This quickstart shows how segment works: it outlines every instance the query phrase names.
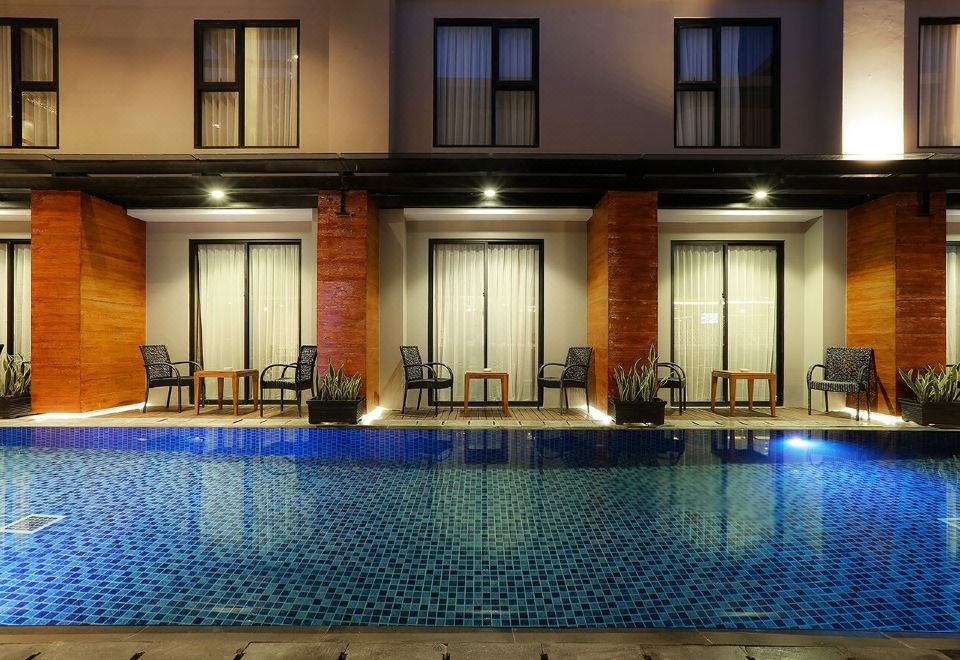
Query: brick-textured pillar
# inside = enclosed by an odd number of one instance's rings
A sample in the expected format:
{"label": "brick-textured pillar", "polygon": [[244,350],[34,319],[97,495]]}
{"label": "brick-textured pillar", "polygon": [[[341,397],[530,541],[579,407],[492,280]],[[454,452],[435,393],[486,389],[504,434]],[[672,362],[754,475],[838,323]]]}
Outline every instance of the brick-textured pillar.
{"label": "brick-textured pillar", "polygon": [[362,191],[346,192],[345,215],[340,215],[340,192],[323,190],[319,195],[318,216],[317,265],[318,326],[317,335],[319,369],[325,369],[329,358],[336,367],[343,365],[348,374],[358,373],[362,376],[368,411],[379,404],[379,246],[378,211],[369,193]]}
{"label": "brick-textured pillar", "polygon": [[878,382],[877,406],[881,412],[897,412],[896,397],[906,395],[906,387],[898,377],[897,368],[909,369],[941,364],[945,361],[946,327],[945,261],[946,257],[946,196],[941,193],[931,195],[928,214],[924,209],[921,195],[898,192],[851,209],[848,214],[846,332],[848,346],[872,347],[875,351]]}
{"label": "brick-textured pillar", "polygon": [[595,368],[591,376],[591,401],[598,409],[607,410],[607,395],[615,395],[616,389],[613,373],[618,363],[629,369],[637,358],[646,357],[651,346],[657,344],[658,261],[657,196],[656,192],[608,192],[597,205],[588,223],[588,343],[595,351]]}
{"label": "brick-textured pillar", "polygon": [[35,412],[78,412],[100,409],[143,400],[144,372],[138,346],[145,341],[146,310],[145,223],[127,215],[122,208],[79,192],[34,192],[31,199],[32,275],[32,405]]}

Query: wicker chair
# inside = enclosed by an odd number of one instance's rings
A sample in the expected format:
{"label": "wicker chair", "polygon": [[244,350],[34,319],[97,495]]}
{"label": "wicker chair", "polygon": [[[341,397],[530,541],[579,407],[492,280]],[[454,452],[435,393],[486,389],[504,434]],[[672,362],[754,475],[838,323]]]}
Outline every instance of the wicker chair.
{"label": "wicker chair", "polygon": [[[314,372],[317,356],[317,347],[313,345],[304,345],[300,348],[297,362],[289,364],[278,363],[269,365],[262,370],[260,376],[260,416],[263,417],[263,390],[268,389],[280,390],[280,410],[282,414],[284,407],[284,391],[295,391],[298,415],[302,415],[302,392],[308,389],[314,394]],[[280,367],[279,377],[267,378],[267,371]],[[289,370],[294,370],[291,376],[286,375]]]}
{"label": "wicker chair", "polygon": [[[588,416],[590,412],[589,401],[589,370],[593,351],[591,347],[570,347],[568,351],[565,363],[546,363],[540,367],[537,377],[538,388],[561,390],[561,413],[565,405],[568,412],[569,410],[568,389],[584,389],[586,398]],[[548,377],[543,374],[547,367],[561,367],[563,371],[556,377]],[[538,408],[542,405],[538,402]]]}
{"label": "wicker chair", "polygon": [[[440,362],[423,362],[418,346],[401,346],[400,349],[403,366],[404,380],[404,395],[401,413],[405,413],[407,394],[410,390],[418,390],[417,408],[420,408],[423,390],[434,392],[435,415],[439,412],[439,403],[437,393],[445,389],[450,389],[449,403],[451,412],[453,408],[453,373],[449,366]],[[441,372],[445,369],[446,373]]]}
{"label": "wicker chair", "polygon": [[684,369],[675,363],[671,362],[657,362],[658,371],[665,370],[669,372],[665,377],[661,379],[660,389],[672,390],[678,392],[679,404],[678,409],[681,416],[687,407],[686,390],[686,377]]}
{"label": "wicker chair", "polygon": [[[866,393],[867,418],[870,419],[870,398],[874,359],[873,348],[863,348],[831,347],[826,350],[825,363],[812,365],[807,371],[808,405],[808,415],[812,414],[812,390],[824,391],[825,409],[829,413],[829,392],[857,393],[856,419],[860,420],[860,401],[861,393]],[[813,380],[813,372],[818,368],[823,369],[824,375],[823,380]]]}
{"label": "wicker chair", "polygon": [[188,367],[187,374],[181,374],[178,365],[188,365],[199,371],[203,366],[194,361],[184,361],[172,362],[166,345],[140,345],[139,348],[141,353],[146,374],[146,386],[143,412],[146,412],[150,389],[158,387],[168,387],[168,394],[165,408],[169,409],[172,388],[177,388],[178,396],[178,412],[182,412],[182,405],[181,388],[188,387],[192,395],[194,382],[192,372]]}

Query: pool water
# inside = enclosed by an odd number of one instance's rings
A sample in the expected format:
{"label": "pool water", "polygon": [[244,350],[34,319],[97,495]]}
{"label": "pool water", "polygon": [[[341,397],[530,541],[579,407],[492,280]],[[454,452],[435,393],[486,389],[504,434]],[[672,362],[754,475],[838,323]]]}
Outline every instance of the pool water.
{"label": "pool water", "polygon": [[65,518],[33,534],[0,533],[0,624],[371,625],[561,627],[669,627],[960,632],[960,458],[960,436],[950,433],[862,431],[841,433],[670,431],[466,431],[363,429],[104,429],[34,428],[0,430],[0,521],[4,525],[32,512]]}

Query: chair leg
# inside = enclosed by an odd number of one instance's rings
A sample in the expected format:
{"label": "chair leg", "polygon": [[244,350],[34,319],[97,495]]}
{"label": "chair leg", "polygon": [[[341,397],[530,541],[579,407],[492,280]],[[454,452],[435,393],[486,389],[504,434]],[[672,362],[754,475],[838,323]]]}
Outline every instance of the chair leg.
{"label": "chair leg", "polygon": [[301,405],[302,391],[298,389],[297,392],[297,407],[298,417],[302,417],[302,407]]}
{"label": "chair leg", "polygon": [[439,412],[439,391],[433,391],[432,393],[433,395],[435,407],[435,416],[438,416]]}
{"label": "chair leg", "polygon": [[401,411],[401,415],[405,414],[405,408],[408,391],[406,388],[404,391],[403,401]]}
{"label": "chair leg", "polygon": [[177,390],[178,394],[178,413],[182,412],[182,387],[178,386]]}
{"label": "chair leg", "polygon": [[421,389],[419,390],[418,391],[418,399],[417,408],[418,412],[421,406],[422,398],[422,394],[423,390]]}
{"label": "chair leg", "polygon": [[856,419],[859,423],[860,419],[860,405],[861,393],[858,389],[856,399]]}
{"label": "chair leg", "polygon": [[260,403],[259,408],[259,415],[262,419],[263,415],[263,395],[264,389],[261,382],[259,389],[259,399]]}
{"label": "chair leg", "polygon": [[142,413],[145,413],[147,410],[148,401],[149,397],[149,387],[148,385],[145,389],[145,393],[144,402],[143,406]]}
{"label": "chair leg", "polygon": [[824,394],[825,402],[825,412],[829,414],[830,411],[829,406],[829,392],[825,390]]}
{"label": "chair leg", "polygon": [[812,391],[808,386],[808,416],[813,414],[812,413]]}
{"label": "chair leg", "polygon": [[450,387],[449,404],[450,412],[452,413],[454,409],[453,397],[453,393],[454,389],[452,385],[452,383]]}
{"label": "chair leg", "polygon": [[280,412],[282,413],[284,409],[284,390],[280,388]]}
{"label": "chair leg", "polygon": [[172,387],[168,387],[168,394],[166,402],[166,409],[169,409],[171,396],[172,392]]}
{"label": "chair leg", "polygon": [[589,389],[589,381],[587,381],[584,388],[585,394],[588,420],[591,416],[590,408]]}

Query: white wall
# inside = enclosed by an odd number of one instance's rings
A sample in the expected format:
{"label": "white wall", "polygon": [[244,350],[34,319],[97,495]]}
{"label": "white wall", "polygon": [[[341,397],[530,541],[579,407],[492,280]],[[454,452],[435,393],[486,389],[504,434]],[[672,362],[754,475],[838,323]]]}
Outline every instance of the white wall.
{"label": "white wall", "polygon": [[[842,344],[845,313],[845,296],[841,293],[845,288],[845,218],[828,217],[826,223],[822,218],[807,222],[769,222],[761,218],[731,217],[729,222],[698,222],[697,211],[689,211],[688,222],[662,222],[659,227],[659,297],[658,338],[661,356],[670,356],[671,336],[671,242],[675,240],[751,240],[784,241],[784,406],[806,406],[805,374],[809,364],[822,361],[823,348],[828,345]],[[816,266],[821,257],[827,261],[821,269]]]}
{"label": "white wall", "polygon": [[[402,374],[400,370],[399,345],[405,343],[418,345],[426,356],[428,332],[428,264],[429,240],[433,238],[540,239],[544,240],[544,361],[563,361],[568,347],[586,344],[586,285],[587,281],[586,224],[582,222],[524,221],[495,221],[403,222],[402,217],[381,213],[381,406],[399,410],[402,400]],[[558,404],[557,393],[548,390],[545,405],[555,408]],[[571,394],[571,406],[582,401]],[[398,305],[397,296],[402,296],[403,303]]]}
{"label": "white wall", "polygon": [[[174,361],[189,360],[190,311],[189,307],[190,293],[189,240],[197,239],[299,239],[301,243],[301,339],[303,344],[316,343],[316,223],[312,222],[148,222],[146,243],[147,311],[146,339],[148,343],[166,344]],[[159,388],[151,391],[151,403],[164,403],[166,390]]]}

